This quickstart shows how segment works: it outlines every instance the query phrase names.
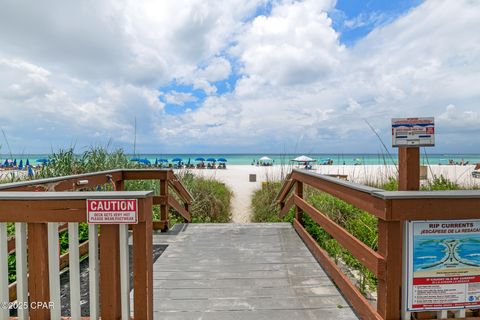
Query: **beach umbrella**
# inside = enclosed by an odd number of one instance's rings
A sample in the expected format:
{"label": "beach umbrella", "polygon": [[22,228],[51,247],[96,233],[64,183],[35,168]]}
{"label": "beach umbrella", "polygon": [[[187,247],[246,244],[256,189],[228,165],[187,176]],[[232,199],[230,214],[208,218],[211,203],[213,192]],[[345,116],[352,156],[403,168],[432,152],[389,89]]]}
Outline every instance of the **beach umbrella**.
{"label": "beach umbrella", "polygon": [[41,159],[37,159],[36,162],[46,164],[44,163],[48,163],[48,159],[44,158],[39,158]]}
{"label": "beach umbrella", "polygon": [[205,161],[205,158],[201,157],[199,157],[194,160],[196,161],[201,161],[201,162]]}
{"label": "beach umbrella", "polygon": [[20,160],[20,162],[18,168],[20,170],[24,169],[23,168],[23,160]]}
{"label": "beach umbrella", "polygon": [[148,159],[144,158],[146,159],[140,159],[139,158],[138,163],[141,163],[146,165],[150,165],[151,163]]}
{"label": "beach umbrella", "polygon": [[28,160],[27,158],[25,165],[26,166],[30,166],[29,158]]}
{"label": "beach umbrella", "polygon": [[8,163],[8,159],[6,159],[3,165],[6,167],[7,165],[8,167],[9,161]]}
{"label": "beach umbrella", "polygon": [[17,166],[17,161],[18,160],[14,159],[13,164],[13,166]]}
{"label": "beach umbrella", "polygon": [[156,158],[155,162],[155,166],[157,166],[159,163],[158,159]]}
{"label": "beach umbrella", "polygon": [[168,161],[168,159],[158,159],[159,162],[163,162],[167,163]]}
{"label": "beach umbrella", "polygon": [[259,160],[262,161],[272,161],[272,159],[266,156],[261,157]]}
{"label": "beach umbrella", "polygon": [[172,159],[172,162],[181,162],[184,160],[181,158],[177,158],[179,157]]}
{"label": "beach umbrella", "polygon": [[227,159],[223,158],[218,158],[217,161],[222,162],[227,162]]}
{"label": "beach umbrella", "polygon": [[292,160],[292,161],[299,162],[312,162],[316,161],[316,160],[306,156],[302,155],[303,156],[300,156]]}
{"label": "beach umbrella", "polygon": [[140,159],[138,157],[134,157],[130,159],[130,161],[134,161],[138,162]]}
{"label": "beach umbrella", "polygon": [[187,164],[189,166],[191,162],[191,159],[189,157]]}
{"label": "beach umbrella", "polygon": [[216,159],[214,158],[207,158],[206,161],[212,162],[216,162]]}
{"label": "beach umbrella", "polygon": [[33,177],[34,176],[34,172],[32,168],[32,167],[29,166],[28,169],[28,177]]}

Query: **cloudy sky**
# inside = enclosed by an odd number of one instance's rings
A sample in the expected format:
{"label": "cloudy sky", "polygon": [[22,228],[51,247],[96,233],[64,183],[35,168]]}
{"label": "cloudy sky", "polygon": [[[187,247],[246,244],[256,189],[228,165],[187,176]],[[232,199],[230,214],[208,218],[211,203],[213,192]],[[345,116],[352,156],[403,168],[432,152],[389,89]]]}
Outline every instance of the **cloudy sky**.
{"label": "cloudy sky", "polygon": [[[131,153],[137,119],[137,151],[156,153],[197,152],[380,152],[380,143],[366,123],[370,123],[386,143],[390,146],[390,117],[436,116],[437,146],[429,152],[480,152],[480,1],[476,0],[364,0],[224,0],[122,0],[50,1],[0,0],[0,126],[4,131],[13,152],[36,153],[76,144],[78,150],[88,145],[112,143]],[[9,152],[2,135],[0,153]]]}

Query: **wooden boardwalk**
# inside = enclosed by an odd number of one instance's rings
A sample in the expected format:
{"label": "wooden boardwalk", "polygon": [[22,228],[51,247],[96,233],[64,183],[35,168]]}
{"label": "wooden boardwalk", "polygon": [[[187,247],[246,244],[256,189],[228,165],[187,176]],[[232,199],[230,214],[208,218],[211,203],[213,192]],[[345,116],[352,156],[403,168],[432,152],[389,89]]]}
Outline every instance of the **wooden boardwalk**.
{"label": "wooden boardwalk", "polygon": [[154,234],[154,244],[169,244],[168,248],[154,264],[154,307],[155,319],[200,319],[204,320],[255,319],[297,320],[308,319],[357,319],[350,307],[302,242],[290,224],[278,223],[274,224],[188,224],[177,234]]}

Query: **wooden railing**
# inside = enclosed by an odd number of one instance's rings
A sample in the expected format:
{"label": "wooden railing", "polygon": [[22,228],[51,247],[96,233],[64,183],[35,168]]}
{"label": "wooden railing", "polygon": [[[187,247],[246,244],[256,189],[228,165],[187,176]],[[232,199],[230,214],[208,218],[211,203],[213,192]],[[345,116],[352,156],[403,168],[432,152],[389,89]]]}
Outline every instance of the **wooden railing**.
{"label": "wooden railing", "polygon": [[[188,223],[191,219],[189,207],[193,199],[172,170],[145,169],[139,170],[117,170],[0,185],[0,303],[7,303],[16,299],[19,319],[60,319],[60,294],[59,271],[68,264],[70,268],[70,295],[71,315],[73,319],[80,319],[79,258],[89,252],[90,319],[113,319],[130,317],[130,283],[128,237],[130,226],[133,236],[133,314],[136,319],[153,319],[152,229],[167,229],[169,206],[178,212]],[[78,244],[78,223],[86,222],[86,199],[137,199],[139,207],[138,213],[139,223],[132,225],[102,225],[100,235],[96,224],[88,226],[88,241]],[[160,194],[155,196],[151,191],[124,192],[124,180],[148,180],[160,180]],[[16,283],[8,284],[8,255],[16,253]],[[69,235],[69,253],[59,256],[59,233],[66,230]],[[103,184],[112,184],[113,192],[78,191],[94,189]],[[160,205],[160,221],[152,221],[153,205]],[[15,223],[15,236],[8,238],[7,223]],[[0,319],[8,319],[8,308],[0,308]],[[169,195],[169,189],[175,193]]]}
{"label": "wooden railing", "polygon": [[[295,205],[294,228],[310,250],[316,259],[330,276],[361,319],[401,319],[402,281],[402,244],[404,222],[410,220],[435,220],[476,219],[480,218],[480,191],[439,191],[433,192],[405,191],[389,192],[314,173],[295,169],[286,179],[276,199],[280,206],[280,217],[284,216]],[[320,190],[370,213],[378,218],[378,250],[376,251],[366,245],[309,203],[303,197],[304,184]],[[376,308],[363,296],[351,280],[341,270],[335,262],[304,228],[303,221],[305,213],[378,278]],[[455,318],[465,318],[465,310],[456,311]]]}

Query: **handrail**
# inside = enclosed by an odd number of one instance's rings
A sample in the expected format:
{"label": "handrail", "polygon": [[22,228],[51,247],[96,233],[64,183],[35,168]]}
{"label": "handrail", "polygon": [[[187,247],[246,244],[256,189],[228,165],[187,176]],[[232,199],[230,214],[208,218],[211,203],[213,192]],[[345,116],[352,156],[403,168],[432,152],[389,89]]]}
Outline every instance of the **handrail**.
{"label": "handrail", "polygon": [[[427,192],[421,191],[402,191],[392,192],[370,187],[304,170],[294,169],[285,181],[277,195],[276,200],[280,207],[279,215],[282,219],[291,208],[295,206],[294,228],[317,260],[331,277],[361,318],[370,319],[400,319],[402,275],[402,236],[403,222],[407,220],[468,219],[479,218],[480,190],[438,191]],[[303,184],[331,195],[378,217],[378,251],[373,250],[332,220],[326,215],[303,199]],[[377,309],[373,308],[350,280],[307,231],[303,225],[303,214],[307,214],[317,224],[355,257],[358,261],[375,274],[378,280]]]}
{"label": "handrail", "polygon": [[[99,185],[111,183],[117,183],[121,181],[136,180],[149,180],[153,179],[166,180],[179,198],[185,205],[179,213],[188,221],[190,221],[189,215],[185,214],[185,210],[189,211],[188,207],[193,201],[192,195],[188,192],[172,169],[142,168],[144,169],[118,169],[96,172],[65,176],[41,179],[10,183],[0,184],[0,193],[6,191],[10,192],[19,191],[72,191],[93,188]],[[163,216],[160,224],[154,223],[155,228],[165,229],[168,228],[167,217],[168,205],[168,198],[163,205]],[[160,195],[168,197],[168,190],[164,190],[166,194]]]}

